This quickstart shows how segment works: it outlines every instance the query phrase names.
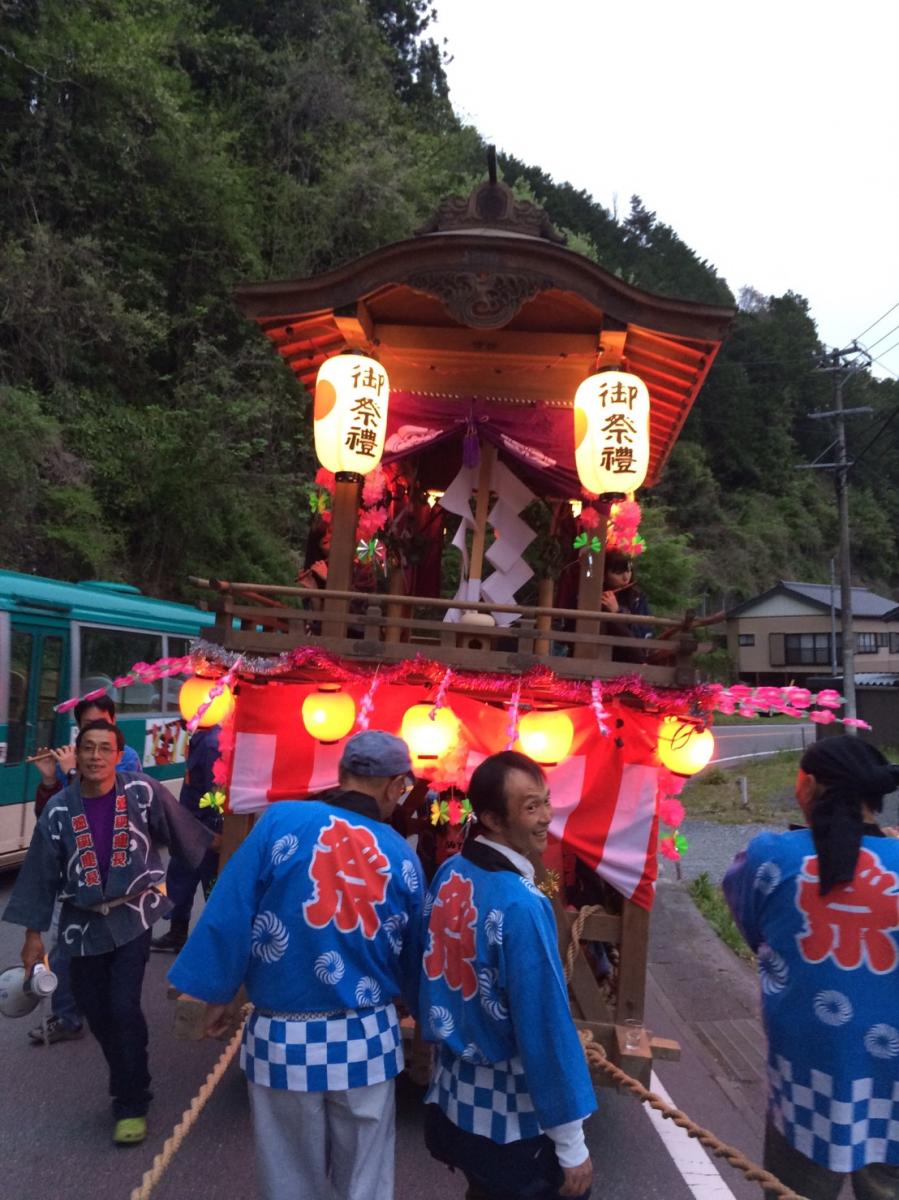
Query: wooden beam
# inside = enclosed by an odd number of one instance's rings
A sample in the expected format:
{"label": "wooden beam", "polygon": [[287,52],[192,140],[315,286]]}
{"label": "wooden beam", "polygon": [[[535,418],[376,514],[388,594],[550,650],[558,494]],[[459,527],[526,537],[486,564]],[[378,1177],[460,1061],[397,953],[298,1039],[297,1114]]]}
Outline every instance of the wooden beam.
{"label": "wooden beam", "polygon": [[643,1020],[644,1014],[650,914],[648,910],[625,898],[622,911],[622,932],[619,950],[619,972],[616,1020],[621,1025],[628,1019]]}
{"label": "wooden beam", "polygon": [[496,458],[496,447],[491,443],[481,445],[480,451],[481,455],[472,545],[469,563],[469,581],[481,581],[486,540],[487,517],[489,506],[491,477]]}

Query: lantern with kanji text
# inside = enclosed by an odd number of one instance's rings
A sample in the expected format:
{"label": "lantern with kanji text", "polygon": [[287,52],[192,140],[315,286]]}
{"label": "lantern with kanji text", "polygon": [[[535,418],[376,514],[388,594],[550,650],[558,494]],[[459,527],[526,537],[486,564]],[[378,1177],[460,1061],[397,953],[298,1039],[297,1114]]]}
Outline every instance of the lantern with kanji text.
{"label": "lantern with kanji text", "polygon": [[606,370],[593,375],[582,382],[576,391],[574,403],[574,431],[576,468],[583,487],[596,495],[633,492],[641,486],[647,476],[650,449],[649,432],[650,399],[646,385],[637,375],[617,370]]}
{"label": "lantern with kanji text", "polygon": [[389,381],[386,370],[374,359],[358,354],[340,354],[327,359],[320,368],[316,380],[313,412],[315,450],[322,467],[336,475],[346,474],[362,476],[374,469],[381,461],[386,433],[389,395]]}

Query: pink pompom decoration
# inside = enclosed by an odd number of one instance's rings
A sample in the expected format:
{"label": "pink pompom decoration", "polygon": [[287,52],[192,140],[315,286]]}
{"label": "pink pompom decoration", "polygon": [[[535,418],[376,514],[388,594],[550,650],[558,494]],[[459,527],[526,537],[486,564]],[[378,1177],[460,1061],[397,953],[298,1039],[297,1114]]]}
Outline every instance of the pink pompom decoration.
{"label": "pink pompom decoration", "polygon": [[663,825],[677,830],[684,818],[685,810],[683,805],[676,797],[668,796],[659,803],[659,819]]}
{"label": "pink pompom decoration", "polygon": [[808,712],[808,717],[812,722],[822,725],[827,725],[835,722],[837,718],[833,712],[827,709],[816,709]]}
{"label": "pink pompom decoration", "polygon": [[320,467],[315,476],[315,484],[320,487],[326,490],[333,495],[336,488],[336,482],[335,475],[331,472],[322,467]]}
{"label": "pink pompom decoration", "polygon": [[379,466],[364,477],[362,493],[362,503],[369,507],[378,504],[382,499],[386,490],[386,479],[383,469]]}
{"label": "pink pompom decoration", "polygon": [[743,703],[738,709],[739,715],[747,719],[757,719],[758,715],[758,712],[748,704]]}
{"label": "pink pompom decoration", "polygon": [[824,689],[815,696],[815,701],[819,707],[836,709],[843,705],[843,698],[834,689]]}
{"label": "pink pompom decoration", "polygon": [[789,704],[793,707],[799,709],[805,709],[809,707],[812,702],[812,693],[806,688],[792,686],[786,689],[786,697]]}
{"label": "pink pompom decoration", "polygon": [[849,727],[868,730],[872,728],[869,723],[861,719],[848,717],[841,720],[844,727]]}
{"label": "pink pompom decoration", "polygon": [[670,835],[662,838],[659,844],[660,853],[667,859],[671,861],[679,861],[681,857],[680,853],[677,849],[675,843],[674,836]]}
{"label": "pink pompom decoration", "polygon": [[367,541],[376,535],[385,526],[389,514],[384,506],[360,511],[357,522],[356,535],[358,540]]}
{"label": "pink pompom decoration", "polygon": [[585,506],[582,510],[579,518],[579,522],[582,529],[589,530],[597,528],[601,522],[601,517],[595,508]]}
{"label": "pink pompom decoration", "polygon": [[688,777],[676,775],[663,766],[659,767],[657,781],[658,795],[664,798],[672,798],[679,795],[688,781]]}

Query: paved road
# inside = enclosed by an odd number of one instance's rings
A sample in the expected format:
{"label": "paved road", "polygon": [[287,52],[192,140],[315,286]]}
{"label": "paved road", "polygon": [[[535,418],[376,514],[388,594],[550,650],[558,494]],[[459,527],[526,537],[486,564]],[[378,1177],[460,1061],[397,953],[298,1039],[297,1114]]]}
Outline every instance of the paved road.
{"label": "paved road", "polygon": [[[90,1038],[45,1049],[29,1046],[25,1035],[31,1021],[0,1019],[0,1048],[4,1085],[0,1092],[0,1199],[15,1200],[39,1196],[55,1200],[126,1200],[218,1056],[220,1044],[176,1042],[171,1034],[171,1006],[165,996],[164,974],[170,958],[153,955],[145,986],[145,1006],[151,1030],[151,1062],[155,1095],[149,1140],[141,1147],[117,1149],[110,1144],[111,1120],[104,1091],[104,1070],[98,1048]],[[153,1196],[157,1200],[253,1200],[256,1196],[245,1086],[240,1072],[232,1066]],[[600,1111],[588,1124],[588,1139],[600,1182],[597,1194],[608,1200],[690,1200],[694,1196],[643,1108],[633,1098],[604,1089],[600,1095]],[[677,1104],[727,1137],[757,1151],[755,1130],[747,1134],[747,1117],[722,1090],[719,1065],[671,1002],[668,984],[651,984],[646,1019],[649,1029],[692,1047],[682,1063],[659,1063],[658,1076]],[[430,1159],[423,1147],[421,1093],[403,1082],[398,1093],[397,1200],[462,1200],[463,1182]],[[697,961],[697,933],[682,933],[683,918],[659,924],[658,953],[664,966],[672,957],[682,965]],[[701,1193],[710,1200],[754,1200],[759,1191],[727,1172],[728,1189],[720,1190],[714,1168],[700,1155],[699,1174],[712,1180],[714,1190]],[[0,965],[12,964],[18,957],[22,931],[0,922]],[[5,906],[14,874],[0,875],[0,909]],[[696,1143],[681,1138],[683,1155],[696,1156]],[[687,1016],[703,1008],[691,995]],[[663,889],[664,895],[681,896],[680,889]],[[721,985],[717,967],[709,986]],[[702,986],[694,971],[690,987]],[[674,1127],[665,1121],[664,1133],[669,1137]],[[691,955],[684,957],[683,935]]]}
{"label": "paved road", "polygon": [[815,739],[815,725],[809,722],[772,723],[760,717],[755,722],[744,725],[714,726],[716,747],[712,762],[723,762],[742,757],[785,750],[802,750]]}

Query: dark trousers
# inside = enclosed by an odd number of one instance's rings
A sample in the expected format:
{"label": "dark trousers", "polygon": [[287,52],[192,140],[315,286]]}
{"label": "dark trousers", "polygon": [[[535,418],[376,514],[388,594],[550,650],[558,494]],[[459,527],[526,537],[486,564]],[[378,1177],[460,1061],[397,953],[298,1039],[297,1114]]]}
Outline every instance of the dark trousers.
{"label": "dark trousers", "polygon": [[[554,1143],[545,1135],[501,1145],[485,1137],[460,1129],[453,1124],[437,1104],[428,1104],[425,1116],[425,1140],[427,1148],[433,1157],[451,1167],[461,1169],[469,1183],[468,1197],[472,1200],[557,1200],[559,1191],[564,1182],[564,1174],[556,1156]],[[587,1200],[590,1194],[589,1189],[576,1200]]]}
{"label": "dark trousers", "polygon": [[113,1098],[113,1111],[117,1119],[146,1115],[152,1095],[149,1090],[150,1078],[148,1067],[148,1029],[141,1007],[141,991],[149,950],[151,933],[148,929],[137,938],[109,952],[97,955],[72,957],[71,962],[71,983],[76,1002],[86,1017],[91,1031],[100,1045],[109,1067],[109,1091]]}
{"label": "dark trousers", "polygon": [[208,849],[199,867],[195,869],[188,866],[183,860],[173,855],[169,862],[166,878],[166,892],[174,907],[169,915],[172,921],[189,924],[197,886],[201,883],[207,898],[218,871],[219,856],[216,852]]}
{"label": "dark trousers", "polygon": [[[842,1189],[847,1174],[833,1171],[806,1157],[799,1151],[768,1121],[765,1128],[764,1166],[784,1184],[809,1200],[836,1200]],[[899,1200],[899,1164],[874,1163],[850,1173],[855,1200]],[[766,1189],[765,1195],[773,1197],[774,1193]]]}

